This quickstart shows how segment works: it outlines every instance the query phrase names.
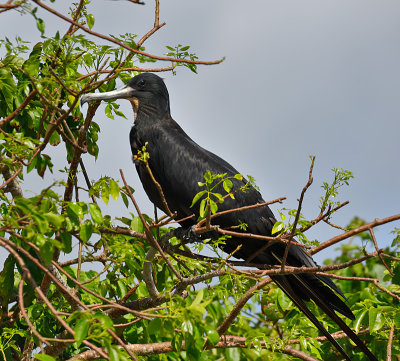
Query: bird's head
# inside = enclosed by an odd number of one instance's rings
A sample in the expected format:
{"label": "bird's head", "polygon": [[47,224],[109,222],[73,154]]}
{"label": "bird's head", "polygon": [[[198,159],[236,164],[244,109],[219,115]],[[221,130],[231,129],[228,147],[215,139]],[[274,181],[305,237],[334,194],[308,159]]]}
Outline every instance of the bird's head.
{"label": "bird's head", "polygon": [[84,94],[81,98],[81,107],[85,102],[106,100],[125,99],[129,100],[131,103],[136,115],[144,108],[148,108],[147,113],[148,111],[155,112],[162,114],[169,111],[169,93],[161,77],[151,73],[143,73],[134,77],[123,87],[119,89],[107,92],[99,93],[92,93]]}

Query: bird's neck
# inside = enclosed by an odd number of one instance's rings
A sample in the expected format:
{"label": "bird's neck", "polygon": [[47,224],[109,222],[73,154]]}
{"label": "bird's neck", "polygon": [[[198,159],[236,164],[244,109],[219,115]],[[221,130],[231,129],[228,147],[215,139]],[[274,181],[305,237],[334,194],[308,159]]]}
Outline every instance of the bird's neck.
{"label": "bird's neck", "polygon": [[164,101],[153,101],[151,102],[140,102],[135,110],[135,123],[143,123],[145,122],[149,124],[155,122],[159,121],[170,114],[169,107],[169,103]]}

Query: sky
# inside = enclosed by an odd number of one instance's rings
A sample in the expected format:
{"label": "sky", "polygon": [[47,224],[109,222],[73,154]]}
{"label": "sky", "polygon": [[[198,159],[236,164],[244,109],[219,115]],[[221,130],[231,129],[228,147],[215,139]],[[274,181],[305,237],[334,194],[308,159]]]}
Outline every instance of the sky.
{"label": "sky", "polygon": [[[396,0],[318,0],[200,1],[161,0],[160,21],[168,23],[145,43],[146,51],[160,55],[166,52],[166,45],[189,45],[201,60],[226,59],[220,65],[199,66],[197,75],[182,67],[175,76],[169,73],[162,74],[170,94],[172,116],[197,143],[225,159],[243,174],[254,176],[265,200],[288,197],[282,207],[297,208],[297,200],[307,180],[310,162],[309,155],[315,155],[314,182],[306,194],[303,206],[303,215],[313,219],[317,214],[322,182],[332,181],[332,168],[352,170],[355,178],[340,193],[339,200],[350,200],[350,204],[333,217],[332,222],[345,226],[355,215],[368,221],[400,213],[400,101],[400,19],[400,3]],[[94,119],[101,127],[99,142],[101,152],[96,162],[87,154],[83,158],[91,180],[106,175],[119,179],[119,169],[123,169],[126,177],[136,191],[135,195],[143,211],[152,214],[152,206],[143,191],[131,159],[128,134],[133,122],[133,113],[128,102],[121,101],[121,109],[129,119],[108,119],[100,109]],[[153,27],[154,1],[146,1],[145,7],[125,1],[97,0],[88,9],[97,17],[93,30],[107,34],[137,33],[140,37]],[[0,33],[13,39],[16,34],[35,43],[41,40],[39,32],[32,31],[34,18],[9,11],[0,15]],[[26,178],[24,186],[27,196],[65,176],[56,171],[43,180],[31,173]],[[39,9],[38,15],[46,21],[46,36],[52,36],[58,30],[64,33],[69,26]],[[341,232],[321,224],[310,231],[309,238],[323,241]],[[376,229],[379,245],[385,246],[391,242],[390,232],[398,223]],[[128,213],[122,204],[110,202],[102,212],[116,216]],[[55,169],[65,166],[64,153],[53,149]],[[65,2],[55,1],[55,7],[66,13]],[[317,257],[319,262],[331,255],[329,251]],[[159,67],[170,64],[158,62]]]}

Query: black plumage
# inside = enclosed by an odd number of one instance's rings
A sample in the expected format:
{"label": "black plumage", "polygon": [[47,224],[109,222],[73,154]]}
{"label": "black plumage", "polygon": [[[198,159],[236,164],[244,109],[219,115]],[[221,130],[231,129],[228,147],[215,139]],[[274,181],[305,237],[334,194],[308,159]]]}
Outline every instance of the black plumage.
{"label": "black plumage", "polygon": [[[93,100],[99,100],[123,98],[130,100],[135,112],[135,121],[130,133],[130,142],[133,156],[145,145],[150,156],[148,163],[154,177],[161,186],[170,211],[177,213],[176,219],[181,219],[195,213],[197,217],[180,222],[182,227],[191,227],[199,215],[199,206],[190,208],[193,198],[200,190],[198,182],[202,181],[206,171],[216,174],[226,173],[228,177],[240,173],[224,160],[196,144],[171,117],[168,91],[162,79],[156,75],[149,73],[143,73],[131,79],[124,88],[112,92],[83,95],[81,103]],[[342,299],[343,295],[330,278],[313,274],[299,274],[283,276],[272,276],[274,281],[341,353],[349,361],[348,355],[311,312],[304,302],[312,300],[358,345],[370,360],[378,361],[358,337],[334,311],[338,312],[350,319],[354,319],[354,315]],[[216,218],[214,223],[225,229],[245,222],[248,226],[246,232],[270,237],[273,226],[276,221],[272,212],[267,205],[249,210],[228,213]],[[234,255],[245,260],[254,255],[256,251],[264,247],[267,241],[237,237],[232,237],[226,241],[224,251],[231,252],[241,245],[243,246]],[[234,200],[228,197],[217,209],[221,211],[265,202],[260,193],[251,186],[246,192],[236,192]],[[150,176],[143,161],[135,161],[140,179],[149,198],[157,207],[166,212],[160,193]],[[271,245],[251,260],[256,264],[280,265],[285,251],[285,244],[277,242]],[[298,267],[312,267],[317,265],[301,246],[291,245],[286,261],[287,265]],[[244,185],[246,180],[233,179],[233,189],[237,189]]]}

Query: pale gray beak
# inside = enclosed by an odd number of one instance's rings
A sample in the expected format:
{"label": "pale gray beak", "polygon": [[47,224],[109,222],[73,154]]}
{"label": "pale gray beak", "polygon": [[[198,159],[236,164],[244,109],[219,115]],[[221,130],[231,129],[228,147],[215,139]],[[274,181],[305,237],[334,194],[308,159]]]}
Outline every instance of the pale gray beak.
{"label": "pale gray beak", "polygon": [[94,101],[108,100],[124,98],[130,98],[134,97],[134,89],[126,85],[125,86],[119,89],[107,92],[99,93],[90,93],[82,95],[80,103],[82,107],[82,105],[87,102]]}

